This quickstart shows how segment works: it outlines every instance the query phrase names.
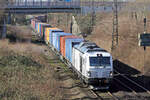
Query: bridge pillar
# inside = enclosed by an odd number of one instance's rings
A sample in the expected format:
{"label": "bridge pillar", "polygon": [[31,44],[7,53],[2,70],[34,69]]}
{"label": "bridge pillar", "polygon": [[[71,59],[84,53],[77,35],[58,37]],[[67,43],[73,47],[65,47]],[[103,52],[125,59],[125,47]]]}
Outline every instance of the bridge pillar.
{"label": "bridge pillar", "polygon": [[70,27],[70,33],[72,33],[72,30],[73,24],[71,20]]}
{"label": "bridge pillar", "polygon": [[7,19],[7,24],[11,24],[11,13],[9,13]]}
{"label": "bridge pillar", "polygon": [[14,14],[13,17],[13,25],[16,25],[16,18]]}
{"label": "bridge pillar", "polygon": [[40,5],[42,8],[42,0],[40,0]]}
{"label": "bridge pillar", "polygon": [[17,0],[17,4],[19,7],[19,0]]}
{"label": "bridge pillar", "polygon": [[2,34],[2,39],[6,38],[6,31],[7,33],[6,24],[6,17],[4,17],[3,27]]}
{"label": "bridge pillar", "polygon": [[7,17],[7,22],[5,23],[15,25],[16,23],[16,19],[15,14],[9,14]]}
{"label": "bridge pillar", "polygon": [[25,6],[27,6],[27,0],[25,0]]}
{"label": "bridge pillar", "polygon": [[48,6],[50,6],[50,0],[48,0]]}
{"label": "bridge pillar", "polygon": [[33,0],[33,7],[35,3],[35,0]]}
{"label": "bridge pillar", "polygon": [[45,22],[48,23],[48,15],[46,13],[45,18]]}

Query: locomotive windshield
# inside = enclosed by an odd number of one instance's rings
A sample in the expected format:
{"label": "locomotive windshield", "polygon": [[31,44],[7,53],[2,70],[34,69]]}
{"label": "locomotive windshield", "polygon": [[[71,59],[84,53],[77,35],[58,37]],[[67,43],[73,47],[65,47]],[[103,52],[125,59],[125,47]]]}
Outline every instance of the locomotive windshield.
{"label": "locomotive windshield", "polygon": [[109,66],[110,64],[110,57],[90,57],[90,66]]}

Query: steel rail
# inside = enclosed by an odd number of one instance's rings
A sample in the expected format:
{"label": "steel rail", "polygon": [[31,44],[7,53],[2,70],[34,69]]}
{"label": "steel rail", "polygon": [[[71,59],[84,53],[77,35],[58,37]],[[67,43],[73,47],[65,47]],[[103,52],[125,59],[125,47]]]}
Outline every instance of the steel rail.
{"label": "steel rail", "polygon": [[133,90],[133,89],[129,87],[125,84],[119,80],[114,78],[114,80],[118,81],[119,83],[130,90],[136,95],[138,96],[137,92]]}
{"label": "steel rail", "polygon": [[149,95],[150,93],[150,91],[144,87],[140,85],[132,80],[121,74],[117,71],[115,69],[115,72],[129,81],[135,85],[141,88],[147,92]]}
{"label": "steel rail", "polygon": [[114,100],[119,100],[117,97],[110,92],[108,90],[108,94],[114,98]]}
{"label": "steel rail", "polygon": [[112,99],[113,100],[119,100],[117,97],[110,92],[108,90],[106,93],[102,93],[106,95],[102,96],[101,97],[101,92],[99,91],[95,91],[91,90],[91,93],[97,97],[97,98],[101,100],[105,100],[104,96],[105,96],[109,95]]}

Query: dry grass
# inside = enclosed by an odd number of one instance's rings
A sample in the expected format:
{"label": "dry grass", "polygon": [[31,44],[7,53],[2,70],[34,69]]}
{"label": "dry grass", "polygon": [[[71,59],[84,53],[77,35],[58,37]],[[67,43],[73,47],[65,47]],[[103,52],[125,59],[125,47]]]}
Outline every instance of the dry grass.
{"label": "dry grass", "polygon": [[8,29],[7,36],[11,42],[18,42],[16,41],[23,42],[31,42],[32,34],[31,28],[30,27],[22,26],[8,26],[7,29]]}
{"label": "dry grass", "polygon": [[[28,29],[28,27],[20,26],[22,27],[16,26],[18,27],[13,26],[9,27],[8,35],[16,37],[16,41],[4,40],[0,40],[0,100],[59,100],[63,98],[63,89],[60,88],[63,84],[53,76],[56,74],[54,70],[57,66],[65,66],[58,59],[57,61],[58,58],[51,53],[45,45],[41,45],[33,44],[30,42],[32,37],[31,30]],[[27,40],[28,41],[23,41],[23,40]]]}
{"label": "dry grass", "polygon": [[60,100],[63,96],[62,90],[60,87],[62,84],[54,78],[54,67],[52,66],[58,66],[62,63],[58,62],[57,64],[49,63],[54,59],[53,56],[48,56],[43,54],[45,46],[42,47],[31,44],[17,43],[16,45],[14,44],[10,44],[6,41],[0,41],[1,44],[0,49],[0,89],[1,87],[0,94],[0,99],[5,100],[31,100]]}
{"label": "dry grass", "polygon": [[72,19],[71,14],[63,13],[60,14],[56,13],[52,13],[54,14],[49,14],[48,16],[49,22],[53,27],[57,27],[65,31],[66,32],[70,32],[70,29],[71,17]]}
{"label": "dry grass", "polygon": [[149,2],[148,3],[150,2],[149,0],[136,0],[136,2],[147,2],[145,3]]}

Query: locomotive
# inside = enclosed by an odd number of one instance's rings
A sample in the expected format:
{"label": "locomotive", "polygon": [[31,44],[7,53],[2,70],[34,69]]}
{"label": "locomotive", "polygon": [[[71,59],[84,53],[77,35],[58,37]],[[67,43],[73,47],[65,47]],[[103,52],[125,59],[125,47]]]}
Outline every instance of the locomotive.
{"label": "locomotive", "polygon": [[84,82],[93,86],[96,86],[96,88],[104,89],[108,89],[113,77],[113,71],[112,56],[105,50],[99,47],[94,43],[90,42],[82,42],[78,45],[74,46],[73,51],[73,63],[74,69]]}

